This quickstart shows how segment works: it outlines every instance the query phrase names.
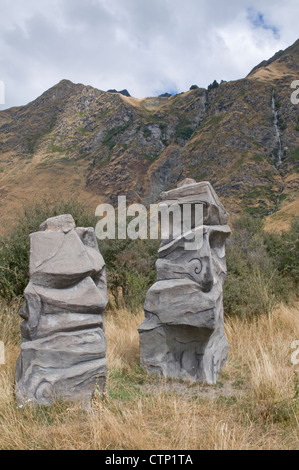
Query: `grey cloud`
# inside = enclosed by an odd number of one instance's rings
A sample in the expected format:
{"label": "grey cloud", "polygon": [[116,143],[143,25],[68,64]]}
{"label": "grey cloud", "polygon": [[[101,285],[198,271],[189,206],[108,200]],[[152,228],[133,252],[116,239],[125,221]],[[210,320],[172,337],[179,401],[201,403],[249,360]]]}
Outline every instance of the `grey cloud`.
{"label": "grey cloud", "polygon": [[[138,97],[154,95],[167,90],[185,91],[194,83],[206,87],[214,78],[230,80],[243,77],[260,61],[271,56],[278,50],[286,47],[297,39],[297,24],[299,9],[297,0],[286,0],[283,4],[277,0],[250,0],[243,2],[232,0],[225,2],[218,0],[112,0],[33,0],[10,2],[6,0],[0,0],[1,15],[0,20],[0,79],[6,84],[6,105],[0,108],[23,104],[35,98],[48,88],[64,78],[91,85],[104,90],[110,88],[128,88],[131,94]],[[248,8],[263,15],[266,23],[274,28],[255,28],[248,16]],[[279,36],[273,34],[277,29]]]}

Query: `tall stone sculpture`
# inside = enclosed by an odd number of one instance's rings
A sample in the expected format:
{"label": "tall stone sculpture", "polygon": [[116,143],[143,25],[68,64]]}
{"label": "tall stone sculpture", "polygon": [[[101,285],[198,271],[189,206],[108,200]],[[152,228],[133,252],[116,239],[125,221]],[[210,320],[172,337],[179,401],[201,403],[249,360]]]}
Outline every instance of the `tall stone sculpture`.
{"label": "tall stone sculpture", "polygon": [[16,368],[16,383],[15,390],[19,407],[28,402],[33,404],[48,405],[55,399],[77,400],[87,404],[91,399],[96,387],[103,392],[106,376],[106,344],[103,314],[108,301],[104,260],[99,251],[93,228],[76,228],[72,215],[63,215],[49,219],[40,226],[40,231],[30,235],[30,281],[24,293],[25,301],[19,314],[24,320],[21,325],[22,340],[21,351]]}
{"label": "tall stone sculpture", "polygon": [[171,378],[176,378],[191,381],[201,381],[211,384],[215,383],[221,369],[227,360],[228,346],[224,331],[222,296],[222,289],[226,273],[225,250],[225,241],[231,232],[227,224],[228,215],[209,182],[198,183],[189,179],[181,183],[176,189],[161,194],[162,202],[169,207],[177,203],[182,210],[182,204],[191,204],[191,209],[196,204],[203,204],[203,219],[200,227],[192,226],[192,234],[201,231],[202,243],[198,249],[186,250],[187,234],[183,230],[179,237],[162,240],[156,265],[157,273],[157,281],[148,291],[144,305],[145,319],[139,328],[140,340],[140,362],[150,372]]}

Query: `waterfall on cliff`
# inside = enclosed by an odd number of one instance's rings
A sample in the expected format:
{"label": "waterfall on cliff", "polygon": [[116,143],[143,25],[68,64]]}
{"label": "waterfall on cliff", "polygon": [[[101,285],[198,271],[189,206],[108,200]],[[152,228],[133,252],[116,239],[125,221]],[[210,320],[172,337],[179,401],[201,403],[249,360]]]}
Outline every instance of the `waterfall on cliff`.
{"label": "waterfall on cliff", "polygon": [[276,166],[279,167],[282,163],[282,146],[278,124],[278,113],[276,108],[275,97],[275,93],[273,89],[272,98],[272,107],[274,119],[274,124],[276,139],[278,148],[277,157],[277,162]]}

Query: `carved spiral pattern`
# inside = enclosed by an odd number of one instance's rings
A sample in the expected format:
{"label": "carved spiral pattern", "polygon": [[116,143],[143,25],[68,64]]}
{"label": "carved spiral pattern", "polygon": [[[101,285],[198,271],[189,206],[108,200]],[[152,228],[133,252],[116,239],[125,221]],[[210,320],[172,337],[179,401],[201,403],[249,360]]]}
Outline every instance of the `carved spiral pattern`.
{"label": "carved spiral pattern", "polygon": [[35,396],[38,401],[44,399],[50,398],[53,392],[53,389],[52,384],[45,380],[39,384],[35,392]]}
{"label": "carved spiral pattern", "polygon": [[196,266],[194,270],[195,274],[197,274],[197,275],[201,273],[202,269],[202,263],[200,259],[198,258],[194,258],[188,262],[191,263],[194,261],[198,262],[198,266]]}

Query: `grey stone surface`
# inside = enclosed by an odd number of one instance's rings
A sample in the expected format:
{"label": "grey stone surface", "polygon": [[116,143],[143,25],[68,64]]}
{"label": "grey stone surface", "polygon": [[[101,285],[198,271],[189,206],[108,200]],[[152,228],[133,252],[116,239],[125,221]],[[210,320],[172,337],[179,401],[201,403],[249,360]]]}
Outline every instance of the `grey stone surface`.
{"label": "grey stone surface", "polygon": [[[203,204],[203,212],[204,224],[209,225],[226,225],[228,221],[228,215],[213,188],[209,182],[194,183],[181,185],[183,181],[179,188],[161,193],[161,200],[168,205],[177,203],[182,204],[186,203],[195,204]],[[188,179],[184,181],[190,182]]]}
{"label": "grey stone surface", "polygon": [[40,225],[39,230],[40,231],[48,231],[46,230],[55,231],[63,231],[61,232],[66,233],[71,230],[75,229],[75,223],[73,218],[71,214],[64,214],[64,215],[53,217],[48,219]]}
{"label": "grey stone surface", "polygon": [[20,311],[20,315],[24,320],[21,325],[22,341],[21,352],[16,364],[16,382],[15,389],[18,405],[21,406],[29,402],[33,404],[50,405],[54,399],[77,400],[87,404],[91,401],[96,386],[100,391],[104,390],[107,369],[106,358],[106,344],[103,315],[108,301],[104,261],[98,249],[94,229],[90,228],[77,228],[71,215],[63,215],[46,220],[40,227],[40,231],[30,235],[30,281],[24,292],[25,301]]}
{"label": "grey stone surface", "polygon": [[179,183],[178,182],[177,188],[180,188],[184,186],[192,184],[196,184],[196,181],[194,179],[190,178],[187,178],[185,179]]}
{"label": "grey stone surface", "polygon": [[224,331],[222,296],[223,284],[226,276],[225,241],[231,232],[227,224],[228,215],[209,182],[196,183],[188,178],[175,189],[161,195],[162,201],[169,206],[175,203],[181,205],[185,203],[196,204],[203,204],[203,224],[197,227],[192,227],[192,233],[202,233],[202,244],[195,249],[185,250],[187,234],[182,231],[181,236],[174,239],[162,240],[159,251],[159,257],[156,263],[157,281],[148,291],[144,304],[145,320],[139,327],[140,343],[140,363],[151,372],[169,378],[176,378],[194,382],[200,381],[212,384],[216,383],[219,373],[227,360],[228,346]]}

